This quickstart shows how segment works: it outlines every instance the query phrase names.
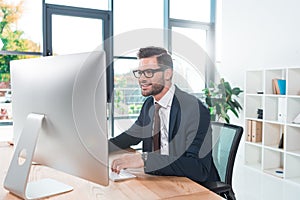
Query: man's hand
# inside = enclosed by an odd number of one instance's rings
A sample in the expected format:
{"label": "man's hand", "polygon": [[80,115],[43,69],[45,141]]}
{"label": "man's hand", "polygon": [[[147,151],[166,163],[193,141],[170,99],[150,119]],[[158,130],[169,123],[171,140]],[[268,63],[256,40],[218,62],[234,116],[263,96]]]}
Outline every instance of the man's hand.
{"label": "man's hand", "polygon": [[139,168],[144,167],[144,163],[142,157],[140,153],[136,153],[132,154],[125,154],[121,156],[122,157],[116,159],[112,161],[111,166],[111,170],[119,174],[121,169],[132,168]]}

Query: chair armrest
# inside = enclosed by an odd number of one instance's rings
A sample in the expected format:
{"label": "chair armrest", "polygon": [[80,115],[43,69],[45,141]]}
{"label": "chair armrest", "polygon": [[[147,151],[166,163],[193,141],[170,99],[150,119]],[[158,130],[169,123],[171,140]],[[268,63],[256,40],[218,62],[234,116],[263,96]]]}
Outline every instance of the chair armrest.
{"label": "chair armrest", "polygon": [[228,184],[224,183],[220,181],[215,181],[217,182],[206,182],[202,184],[203,186],[212,191],[218,194],[229,191],[231,190],[231,186]]}

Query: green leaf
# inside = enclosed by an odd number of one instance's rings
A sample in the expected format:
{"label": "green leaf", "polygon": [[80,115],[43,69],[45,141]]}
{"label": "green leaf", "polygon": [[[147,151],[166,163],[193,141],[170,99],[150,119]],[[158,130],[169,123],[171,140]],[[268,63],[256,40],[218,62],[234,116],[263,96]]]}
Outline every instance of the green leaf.
{"label": "green leaf", "polygon": [[225,118],[225,121],[229,124],[230,124],[230,120],[229,116]]}
{"label": "green leaf", "polygon": [[228,82],[224,82],[224,84],[225,90],[227,94],[232,94],[232,90],[230,84]]}
{"label": "green leaf", "polygon": [[236,87],[232,88],[229,82],[224,80],[224,78],[221,78],[219,82],[220,83],[216,83],[210,82],[210,87],[202,90],[204,93],[205,97],[205,101],[209,108],[211,108],[215,111],[212,113],[211,111],[211,116],[215,115],[214,116],[218,119],[216,120],[223,119],[228,123],[230,122],[230,119],[228,114],[228,110],[232,110],[230,111],[237,117],[239,117],[239,111],[242,110],[242,107],[238,101],[231,96],[234,95],[238,97],[241,92],[244,92],[238,87]]}
{"label": "green leaf", "polygon": [[210,107],[214,106],[213,105],[212,101],[210,97],[207,97],[205,101],[208,106]]}
{"label": "green leaf", "polygon": [[208,88],[206,88],[202,90],[206,96],[209,96],[209,92],[210,93]]}
{"label": "green leaf", "polygon": [[230,110],[238,119],[239,116],[236,110],[232,108],[230,108]]}
{"label": "green leaf", "polygon": [[234,103],[235,102],[229,101],[227,102],[230,107],[230,108],[235,109],[236,107]]}
{"label": "green leaf", "polygon": [[222,108],[221,104],[216,104],[216,113],[217,115],[221,114]]}
{"label": "green leaf", "polygon": [[224,120],[228,123],[230,123],[230,119],[229,115],[225,112],[223,111],[221,114],[221,118],[226,119]]}
{"label": "green leaf", "polygon": [[239,110],[239,109],[243,110],[242,106],[240,104],[237,100],[234,99],[233,103],[234,103],[236,108]]}
{"label": "green leaf", "polygon": [[236,87],[232,89],[232,94],[233,94],[237,96],[242,92],[244,91],[240,89],[241,88]]}

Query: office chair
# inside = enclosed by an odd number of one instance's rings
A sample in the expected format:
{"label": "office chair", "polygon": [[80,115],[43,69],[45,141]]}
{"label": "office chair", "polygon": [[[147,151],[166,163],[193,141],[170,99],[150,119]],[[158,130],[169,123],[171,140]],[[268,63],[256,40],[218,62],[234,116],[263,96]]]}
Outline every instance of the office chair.
{"label": "office chair", "polygon": [[217,122],[211,122],[212,130],[212,135],[213,147],[212,154],[214,162],[220,177],[221,181],[213,182],[207,182],[203,185],[212,191],[227,199],[234,200],[236,199],[232,187],[232,176],[235,159],[240,140],[243,133],[243,128],[235,125]]}

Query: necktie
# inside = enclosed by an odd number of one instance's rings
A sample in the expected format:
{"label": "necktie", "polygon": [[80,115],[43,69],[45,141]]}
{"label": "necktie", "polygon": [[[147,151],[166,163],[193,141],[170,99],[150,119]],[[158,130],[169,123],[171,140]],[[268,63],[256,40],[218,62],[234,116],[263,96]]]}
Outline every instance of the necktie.
{"label": "necktie", "polygon": [[160,122],[159,109],[162,107],[157,103],[155,103],[155,107],[154,120],[153,137],[153,143],[154,151],[156,151],[160,150]]}

